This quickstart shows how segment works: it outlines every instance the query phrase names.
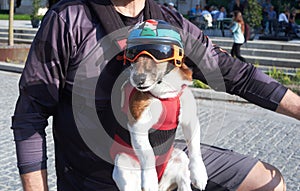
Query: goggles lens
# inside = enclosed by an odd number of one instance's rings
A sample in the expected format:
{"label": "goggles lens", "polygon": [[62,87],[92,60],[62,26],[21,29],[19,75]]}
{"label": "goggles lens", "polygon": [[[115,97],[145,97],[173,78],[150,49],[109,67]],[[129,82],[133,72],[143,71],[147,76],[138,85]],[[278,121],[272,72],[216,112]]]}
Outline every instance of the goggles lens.
{"label": "goggles lens", "polygon": [[125,59],[131,62],[134,62],[139,56],[144,54],[150,56],[157,62],[163,62],[171,60],[178,60],[180,63],[183,57],[183,50],[179,47],[175,45],[157,44],[143,44],[141,45],[133,45],[128,47],[125,52]]}
{"label": "goggles lens", "polygon": [[146,44],[144,45],[136,45],[128,48],[126,52],[126,57],[129,59],[133,59],[143,51],[147,51],[149,53],[158,60],[160,60],[172,57],[173,55],[173,51],[174,51],[171,45],[166,45],[150,44]]}

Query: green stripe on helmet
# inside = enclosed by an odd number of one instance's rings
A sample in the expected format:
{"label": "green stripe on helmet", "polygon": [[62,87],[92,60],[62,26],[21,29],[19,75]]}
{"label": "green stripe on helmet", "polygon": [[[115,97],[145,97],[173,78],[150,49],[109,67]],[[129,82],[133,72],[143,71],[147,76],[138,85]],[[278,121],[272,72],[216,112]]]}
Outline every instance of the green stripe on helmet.
{"label": "green stripe on helmet", "polygon": [[181,37],[179,32],[178,29],[166,22],[165,21],[157,20],[157,23],[152,25],[150,24],[155,23],[151,19],[152,23],[145,21],[137,26],[132,30],[131,30],[129,34],[127,43],[130,44],[132,43],[137,44],[141,44],[145,43],[149,44],[154,43],[169,44],[173,44],[177,45],[182,48],[183,48]]}

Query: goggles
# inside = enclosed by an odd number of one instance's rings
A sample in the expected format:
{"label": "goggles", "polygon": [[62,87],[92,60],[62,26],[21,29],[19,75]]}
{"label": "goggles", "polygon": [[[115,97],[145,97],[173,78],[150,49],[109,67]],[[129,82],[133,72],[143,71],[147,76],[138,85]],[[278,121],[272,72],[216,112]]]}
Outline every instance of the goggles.
{"label": "goggles", "polygon": [[158,44],[142,44],[140,45],[134,45],[130,46],[125,50],[124,57],[124,61],[128,60],[128,61],[132,63],[135,62],[138,57],[142,55],[147,55],[151,57],[155,62],[160,63],[168,61],[174,61],[174,65],[178,67],[181,67],[183,58],[183,49],[176,45]]}

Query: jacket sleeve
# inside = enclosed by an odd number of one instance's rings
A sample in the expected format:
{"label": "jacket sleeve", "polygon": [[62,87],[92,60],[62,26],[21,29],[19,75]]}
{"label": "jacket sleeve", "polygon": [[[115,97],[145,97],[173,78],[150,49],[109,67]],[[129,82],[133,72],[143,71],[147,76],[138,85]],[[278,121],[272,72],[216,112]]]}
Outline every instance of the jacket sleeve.
{"label": "jacket sleeve", "polygon": [[209,86],[217,91],[224,91],[228,93],[237,95],[257,105],[275,111],[283,96],[288,89],[255,67],[250,63],[243,62],[230,56],[226,51],[214,44],[212,42],[200,29],[185,19],[183,21],[183,37],[185,44],[186,64],[193,69],[193,77],[207,83]]}
{"label": "jacket sleeve", "polygon": [[64,75],[68,61],[69,55],[70,37],[68,27],[62,19],[53,11],[49,11],[44,18],[33,42],[22,74],[19,83],[19,97],[17,101],[14,114],[12,118],[12,126],[16,148],[18,164],[18,167],[21,174],[46,168],[46,152],[45,127],[48,125],[47,120],[49,116],[53,115],[57,104],[59,100],[59,92],[63,84],[65,76]]}

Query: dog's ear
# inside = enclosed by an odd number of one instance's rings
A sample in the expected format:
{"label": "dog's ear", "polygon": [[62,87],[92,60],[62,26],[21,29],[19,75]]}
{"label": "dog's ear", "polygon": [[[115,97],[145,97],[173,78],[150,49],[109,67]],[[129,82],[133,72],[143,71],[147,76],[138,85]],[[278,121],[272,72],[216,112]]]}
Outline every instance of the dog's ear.
{"label": "dog's ear", "polygon": [[186,80],[192,81],[192,71],[188,66],[183,63],[181,67],[180,68],[181,72],[182,70],[183,75],[183,79]]}

